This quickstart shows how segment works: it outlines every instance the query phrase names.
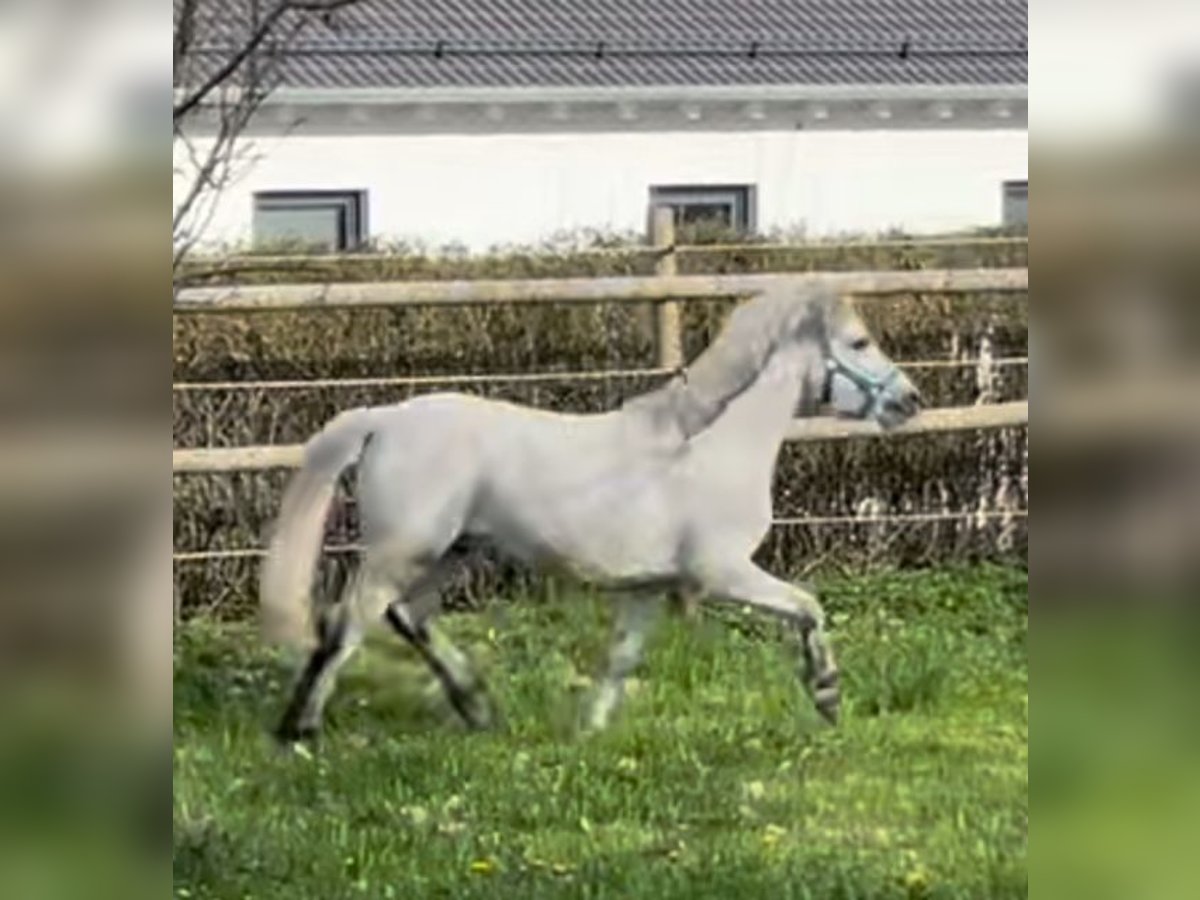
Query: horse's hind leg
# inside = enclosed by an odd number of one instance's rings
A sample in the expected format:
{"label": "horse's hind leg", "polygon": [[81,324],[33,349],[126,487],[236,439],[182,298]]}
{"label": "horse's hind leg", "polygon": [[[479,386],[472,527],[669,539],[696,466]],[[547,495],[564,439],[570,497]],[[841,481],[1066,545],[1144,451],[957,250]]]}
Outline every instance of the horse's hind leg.
{"label": "horse's hind leg", "polygon": [[325,700],[330,692],[334,673],[352,654],[361,638],[348,627],[347,617],[342,613],[342,604],[329,608],[320,629],[318,645],[310,656],[297,681],[289,703],[275,732],[277,738],[284,743],[315,737],[320,728],[321,710]]}
{"label": "horse's hind leg", "polygon": [[471,665],[466,655],[459,650],[440,632],[434,631],[428,615],[419,615],[413,605],[400,601],[388,605],[385,616],[392,628],[418,651],[440,682],[452,706],[469,727],[477,730],[486,728],[493,722],[493,713],[484,682]]}
{"label": "horse's hind leg", "polygon": [[301,673],[276,732],[277,739],[288,742],[314,737],[319,732],[324,707],[333,689],[337,673],[362,642],[367,612],[384,608],[395,594],[394,581],[364,563],[348,581],[340,601],[324,610],[319,623],[318,644]]}
{"label": "horse's hind leg", "polygon": [[798,632],[802,661],[802,677],[819,713],[833,725],[837,722],[840,703],[839,676],[832,649],[824,628],[824,612],[814,593],[774,577],[747,560],[737,565],[710,572],[700,580],[704,588],[714,599],[737,602],[751,606],[773,615],[795,628]]}

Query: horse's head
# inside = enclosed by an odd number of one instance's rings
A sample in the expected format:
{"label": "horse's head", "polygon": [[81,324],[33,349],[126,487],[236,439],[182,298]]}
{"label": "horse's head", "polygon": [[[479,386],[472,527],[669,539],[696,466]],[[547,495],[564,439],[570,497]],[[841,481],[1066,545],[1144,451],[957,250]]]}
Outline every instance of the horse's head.
{"label": "horse's head", "polygon": [[830,305],[825,328],[823,403],[831,406],[838,416],[875,420],[886,429],[905,422],[922,407],[922,398],[914,384],[881,349],[866,328],[858,313],[844,299],[838,298]]}

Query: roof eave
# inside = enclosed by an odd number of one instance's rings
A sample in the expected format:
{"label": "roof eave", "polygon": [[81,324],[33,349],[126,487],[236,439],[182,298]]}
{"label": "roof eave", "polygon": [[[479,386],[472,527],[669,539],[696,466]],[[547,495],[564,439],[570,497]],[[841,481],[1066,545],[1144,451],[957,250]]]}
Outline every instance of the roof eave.
{"label": "roof eave", "polygon": [[1027,99],[1028,84],[789,84],[785,85],[653,86],[548,87],[324,88],[278,88],[266,98],[266,104],[298,106],[353,105],[401,105],[516,104],[547,103],[556,104],[642,102],[808,102],[928,100],[956,101],[1000,100],[1021,101]]}

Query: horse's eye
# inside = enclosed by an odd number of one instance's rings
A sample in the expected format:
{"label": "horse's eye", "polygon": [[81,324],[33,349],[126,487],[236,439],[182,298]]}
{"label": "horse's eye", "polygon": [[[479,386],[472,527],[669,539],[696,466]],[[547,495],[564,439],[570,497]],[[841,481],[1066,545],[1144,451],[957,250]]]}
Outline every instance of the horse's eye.
{"label": "horse's eye", "polygon": [[867,349],[870,343],[869,338],[860,338],[853,341],[850,346],[854,351],[861,351]]}

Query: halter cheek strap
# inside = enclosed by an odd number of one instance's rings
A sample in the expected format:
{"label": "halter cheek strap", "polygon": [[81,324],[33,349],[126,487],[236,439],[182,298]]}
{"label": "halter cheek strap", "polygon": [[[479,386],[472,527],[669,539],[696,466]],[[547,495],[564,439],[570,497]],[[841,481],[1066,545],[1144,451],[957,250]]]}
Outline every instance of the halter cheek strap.
{"label": "halter cheek strap", "polygon": [[877,412],[881,397],[887,389],[899,376],[899,370],[893,365],[884,376],[876,376],[840,358],[829,345],[826,361],[828,376],[826,380],[826,395],[832,395],[832,375],[839,374],[854,383],[864,394],[863,404],[857,412],[858,417],[866,418]]}

